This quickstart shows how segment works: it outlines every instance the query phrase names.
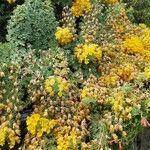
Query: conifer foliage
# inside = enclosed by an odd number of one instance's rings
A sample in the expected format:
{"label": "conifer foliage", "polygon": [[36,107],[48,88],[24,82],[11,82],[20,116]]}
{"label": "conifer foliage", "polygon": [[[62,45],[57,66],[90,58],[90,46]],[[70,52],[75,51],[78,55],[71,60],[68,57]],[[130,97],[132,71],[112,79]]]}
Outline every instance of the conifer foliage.
{"label": "conifer foliage", "polygon": [[57,23],[55,18],[51,1],[47,0],[43,1],[44,0],[26,0],[24,4],[19,6],[15,9],[11,18],[8,24],[8,33],[7,40],[14,44],[18,47],[26,47],[30,44],[32,48],[39,49],[45,49],[49,47],[52,47],[55,43],[55,41],[54,34]]}

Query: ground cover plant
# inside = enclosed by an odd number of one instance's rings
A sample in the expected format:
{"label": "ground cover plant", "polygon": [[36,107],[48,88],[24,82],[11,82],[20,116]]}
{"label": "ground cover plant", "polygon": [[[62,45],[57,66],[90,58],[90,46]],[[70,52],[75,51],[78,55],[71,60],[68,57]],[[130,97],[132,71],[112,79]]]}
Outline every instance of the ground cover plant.
{"label": "ground cover plant", "polygon": [[[26,0],[21,4],[16,6],[9,20],[6,28],[7,32],[6,38],[7,42],[0,44],[0,143],[1,149],[40,150],[122,150],[145,128],[150,127],[149,117],[150,119],[150,28],[144,24],[135,24],[130,21],[127,15],[124,4],[116,0],[66,0],[62,1],[40,0]],[[15,1],[7,1],[10,3],[15,3]]]}

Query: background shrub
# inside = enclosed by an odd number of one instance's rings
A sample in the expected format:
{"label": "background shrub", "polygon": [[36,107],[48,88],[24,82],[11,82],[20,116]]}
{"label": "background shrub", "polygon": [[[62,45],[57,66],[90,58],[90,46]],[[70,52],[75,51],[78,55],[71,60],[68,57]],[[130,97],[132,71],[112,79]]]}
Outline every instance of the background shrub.
{"label": "background shrub", "polygon": [[150,1],[148,0],[124,0],[124,1],[127,5],[127,11],[129,16],[131,20],[137,23],[144,23],[148,25],[150,24],[150,19],[149,21],[150,15]]}
{"label": "background shrub", "polygon": [[57,23],[54,14],[52,6],[51,1],[47,0],[44,1],[40,0],[28,0],[22,5],[18,5],[16,9],[14,10],[13,15],[12,15],[7,27],[8,31],[7,40],[14,44],[18,47],[23,47],[27,48],[28,45],[31,45],[32,48],[37,49],[47,49],[48,47],[52,47],[56,44],[55,41],[54,34]]}
{"label": "background shrub", "polygon": [[0,42],[5,42],[6,40],[6,36],[7,32],[6,28],[7,22],[10,18],[11,14],[12,16],[12,12],[16,7],[16,6],[21,4],[25,1],[23,0],[17,0],[13,3],[7,3],[9,2],[5,0],[1,0],[0,3]]}

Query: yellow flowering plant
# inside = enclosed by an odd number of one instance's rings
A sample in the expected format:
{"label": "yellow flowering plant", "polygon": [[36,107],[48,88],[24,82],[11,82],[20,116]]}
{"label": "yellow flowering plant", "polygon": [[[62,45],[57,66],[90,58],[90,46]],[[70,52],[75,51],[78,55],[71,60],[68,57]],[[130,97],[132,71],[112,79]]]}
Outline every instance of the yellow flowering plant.
{"label": "yellow flowering plant", "polygon": [[10,4],[12,4],[16,2],[16,0],[5,0]]}
{"label": "yellow flowering plant", "polygon": [[46,92],[47,92],[51,95],[49,96],[53,96],[57,93],[59,97],[62,97],[63,93],[67,93],[69,90],[70,84],[66,79],[59,76],[49,76],[45,81],[45,88]]}
{"label": "yellow flowering plant", "polygon": [[27,118],[27,128],[28,130],[31,134],[33,136],[37,135],[38,138],[42,137],[44,133],[45,133],[49,134],[50,132],[54,127],[57,123],[57,121],[55,120],[50,120],[40,116],[39,114],[32,114],[31,116]]}
{"label": "yellow flowering plant", "polygon": [[126,38],[124,42],[124,46],[128,54],[129,53],[133,54],[136,53],[140,53],[140,54],[144,52],[144,46],[140,38],[136,36],[131,37],[127,38]]}
{"label": "yellow flowering plant", "polygon": [[76,27],[75,29],[76,23],[75,25],[76,20],[74,16],[73,16],[71,11],[69,7],[67,5],[65,8],[64,6],[62,13],[63,15],[61,20],[59,21],[61,26],[57,27],[57,29],[55,33],[55,37],[59,44],[61,44],[63,46],[67,45],[68,44],[69,44],[75,40],[76,34]]}
{"label": "yellow flowering plant", "polygon": [[72,5],[71,10],[73,15],[77,17],[81,16],[82,15],[86,12],[90,11],[92,7],[92,3],[91,0],[83,0],[85,1],[81,0],[75,0]]}
{"label": "yellow flowering plant", "polygon": [[119,0],[103,0],[104,3],[112,5],[116,4],[118,1]]}
{"label": "yellow flowering plant", "polygon": [[132,35],[128,37],[125,38],[124,43],[123,45],[126,50],[127,53],[136,54],[141,54],[145,56],[148,56],[149,51],[150,47],[150,41],[149,43],[150,35],[150,29],[145,26],[146,27],[141,27],[140,25],[141,29],[141,30],[139,34],[135,36],[136,35],[132,36]]}
{"label": "yellow flowering plant", "polygon": [[135,66],[133,64],[129,63],[127,63],[123,64],[123,65],[118,67],[116,70],[116,74],[122,79],[128,82],[129,82],[136,78],[136,72],[137,74]]}
{"label": "yellow flowering plant", "polygon": [[102,55],[102,51],[100,47],[96,44],[79,44],[79,46],[78,44],[76,48],[75,46],[75,55],[78,61],[81,63],[89,64],[91,62],[97,63],[96,62],[101,60]]}
{"label": "yellow flowering plant", "polygon": [[65,45],[69,43],[73,40],[73,34],[71,30],[72,29],[70,29],[67,27],[64,28],[58,27],[56,32],[55,35],[56,38],[61,45]]}
{"label": "yellow flowering plant", "polygon": [[145,67],[144,71],[144,75],[146,80],[150,80],[150,67]]}
{"label": "yellow flowering plant", "polygon": [[57,144],[57,150],[64,150],[73,149],[77,148],[77,135],[75,131],[71,131],[69,136],[68,134],[67,136],[67,134],[64,136],[60,135],[62,134],[59,135],[59,133],[56,137],[58,146]]}
{"label": "yellow flowering plant", "polygon": [[0,140],[0,146],[4,146],[5,142],[8,141],[8,144],[10,149],[14,148],[15,144],[20,142],[20,138],[14,130],[8,127],[3,124],[0,126],[0,131],[1,135]]}

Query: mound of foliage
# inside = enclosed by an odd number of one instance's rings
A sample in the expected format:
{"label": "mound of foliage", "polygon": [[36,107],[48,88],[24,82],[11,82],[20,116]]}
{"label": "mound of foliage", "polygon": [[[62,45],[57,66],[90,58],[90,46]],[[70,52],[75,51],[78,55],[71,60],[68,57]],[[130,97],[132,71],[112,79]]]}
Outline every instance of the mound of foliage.
{"label": "mound of foliage", "polygon": [[126,3],[127,7],[128,14],[130,19],[135,22],[138,23],[146,23],[144,24],[150,25],[150,19],[149,21],[150,15],[150,1],[148,0],[122,0]]}

